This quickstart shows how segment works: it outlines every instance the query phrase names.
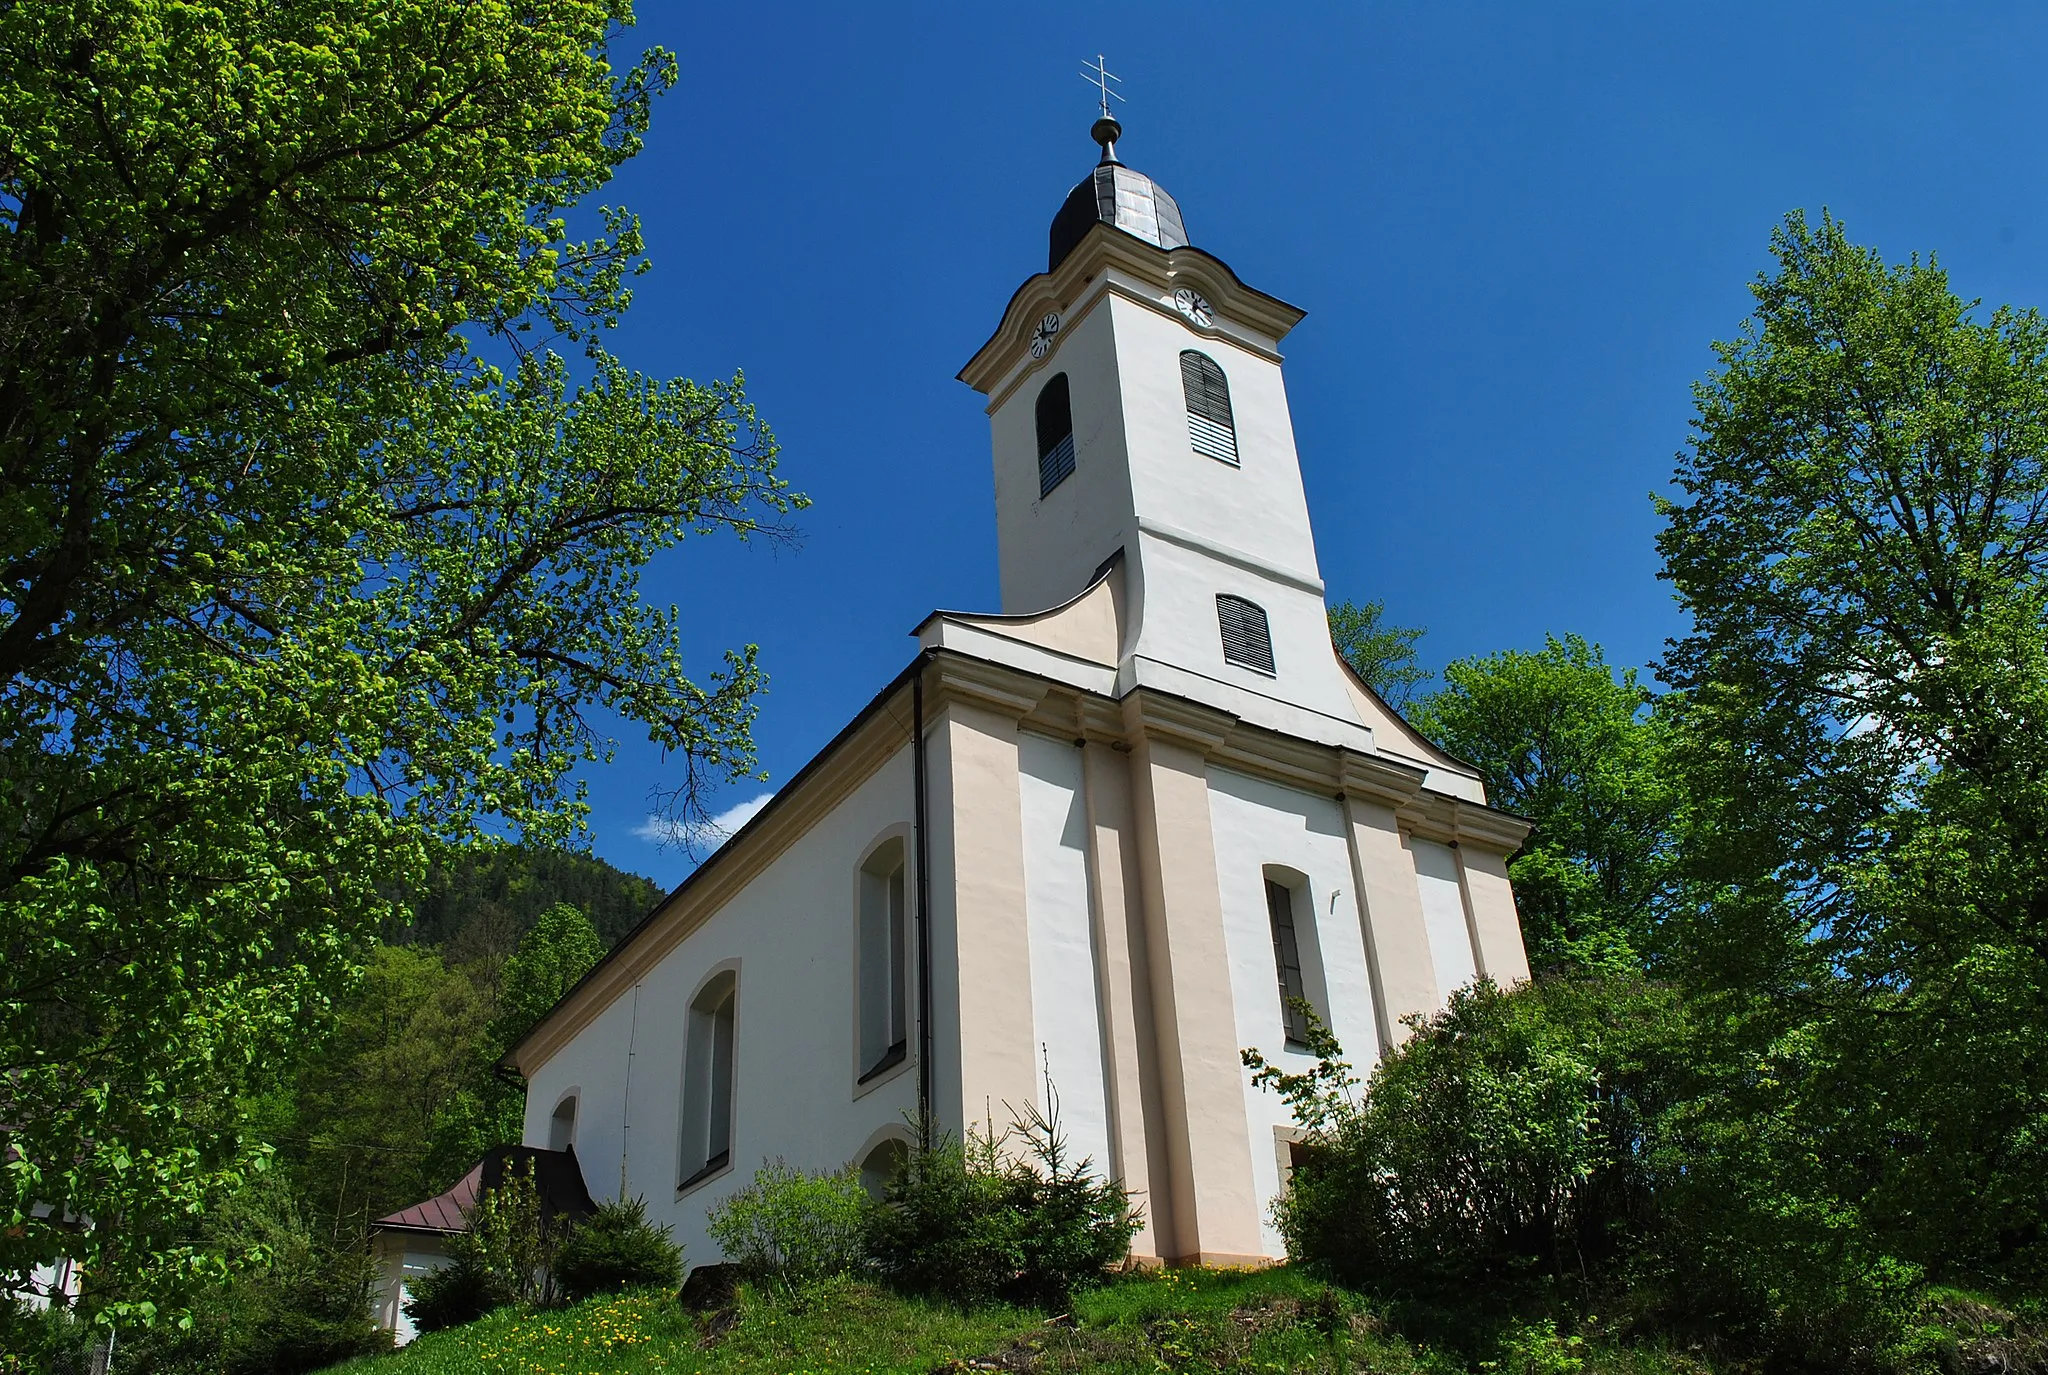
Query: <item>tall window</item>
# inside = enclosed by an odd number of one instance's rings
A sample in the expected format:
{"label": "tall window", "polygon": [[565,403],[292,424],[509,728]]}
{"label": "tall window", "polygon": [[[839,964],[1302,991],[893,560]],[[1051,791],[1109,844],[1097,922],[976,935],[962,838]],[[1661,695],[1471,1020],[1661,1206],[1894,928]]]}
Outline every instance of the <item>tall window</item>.
{"label": "tall window", "polygon": [[1268,876],[1265,883],[1285,1037],[1291,1045],[1306,1045],[1309,1029],[1303,1005],[1307,995],[1300,943],[1295,923],[1293,890]]}
{"label": "tall window", "polygon": [[1040,391],[1035,404],[1035,415],[1041,497],[1047,494],[1074,472],[1076,461],[1068,375],[1061,373],[1050,379]]}
{"label": "tall window", "polygon": [[1224,660],[1228,663],[1269,675],[1276,674],[1269,623],[1266,614],[1261,607],[1243,598],[1219,593],[1216,599]]}
{"label": "tall window", "polygon": [[1179,354],[1191,445],[1196,452],[1235,466],[1240,463],[1227,381],[1221,367],[1201,351],[1187,350]]}
{"label": "tall window", "polygon": [[904,849],[901,839],[884,844],[864,865],[860,875],[859,909],[859,1050],[860,1082],[864,1082],[903,1062],[907,1054],[907,930]]}
{"label": "tall window", "polygon": [[737,974],[728,970],[711,979],[691,1002],[688,1015],[679,1178],[679,1187],[686,1187],[725,1169],[730,1164],[732,1152]]}

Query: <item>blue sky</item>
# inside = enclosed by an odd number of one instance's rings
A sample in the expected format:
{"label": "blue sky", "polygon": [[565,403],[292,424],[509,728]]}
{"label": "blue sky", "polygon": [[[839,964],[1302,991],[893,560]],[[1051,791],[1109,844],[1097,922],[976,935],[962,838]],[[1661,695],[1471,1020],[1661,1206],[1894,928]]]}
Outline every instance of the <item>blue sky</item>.
{"label": "blue sky", "polygon": [[[1936,251],[1965,297],[2048,304],[2048,5],[1544,4],[1257,6],[1202,3],[920,7],[696,6],[646,0],[633,44],[660,43],[681,57],[682,85],[659,104],[647,150],[603,197],[641,214],[654,267],[611,347],[642,372],[710,378],[739,370],[782,443],[785,475],[814,498],[797,549],[692,541],[654,567],[648,594],[685,607],[703,666],[725,645],[756,642],[772,679],[757,728],[768,784],[735,784],[716,805],[742,807],[794,773],[912,654],[911,630],[932,607],[991,609],[998,603],[988,436],[980,398],[954,378],[1023,279],[1043,267],[1050,217],[1093,162],[1093,97],[1077,72],[1098,49],[1125,82],[1123,158],[1177,195],[1194,243],[1309,315],[1287,340],[1289,391],[1323,574],[1334,598],[1383,599],[1396,621],[1427,627],[1426,665],[1579,631],[1623,664],[1647,664],[1679,622],[1656,567],[1650,494],[1667,480],[1713,340],[1734,334],[1782,214],[1828,207],[1889,258]],[[673,884],[692,861],[649,837],[648,798],[669,767],[643,739],[624,729],[617,763],[587,772],[595,850],[618,865]]]}

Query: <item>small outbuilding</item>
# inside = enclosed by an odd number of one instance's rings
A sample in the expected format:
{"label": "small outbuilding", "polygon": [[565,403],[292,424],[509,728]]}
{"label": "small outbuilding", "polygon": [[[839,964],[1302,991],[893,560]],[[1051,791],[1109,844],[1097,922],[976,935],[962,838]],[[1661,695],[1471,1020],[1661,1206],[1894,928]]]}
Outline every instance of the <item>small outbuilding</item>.
{"label": "small outbuilding", "polygon": [[595,1210],[573,1148],[552,1150],[521,1146],[501,1146],[492,1149],[454,1185],[441,1194],[378,1219],[371,1224],[371,1245],[379,1273],[373,1297],[375,1318],[402,1346],[417,1334],[405,1311],[412,1281],[449,1263],[448,1240],[469,1230],[469,1217],[481,1195],[530,1168],[544,1219],[550,1223],[580,1219]]}

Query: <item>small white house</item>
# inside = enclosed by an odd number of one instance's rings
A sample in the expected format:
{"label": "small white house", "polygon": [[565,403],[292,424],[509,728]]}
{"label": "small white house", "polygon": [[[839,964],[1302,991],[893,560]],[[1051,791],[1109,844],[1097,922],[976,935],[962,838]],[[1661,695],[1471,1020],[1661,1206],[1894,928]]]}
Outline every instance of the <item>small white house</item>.
{"label": "small white house", "polygon": [[489,1151],[459,1181],[441,1194],[375,1220],[370,1226],[370,1244],[377,1271],[371,1300],[374,1319],[402,1346],[413,1339],[417,1331],[405,1308],[412,1298],[412,1283],[450,1262],[449,1239],[469,1230],[471,1214],[481,1194],[502,1184],[508,1176],[531,1176],[543,1219],[553,1225],[572,1223],[595,1210],[573,1151],[502,1145]]}
{"label": "small white house", "polygon": [[1280,343],[1303,312],[1246,284],[1190,241],[1174,198],[1116,158],[1114,120],[1095,126],[1103,157],[1053,219],[1048,270],[1026,279],[960,376],[989,402],[1003,612],[933,614],[916,629],[918,651],[843,731],[601,963],[507,1057],[529,1082],[525,1142],[577,1152],[594,1195],[642,1195],[698,1262],[716,1258],[704,1217],[767,1157],[804,1167],[887,1167],[922,1104],[951,1132],[1039,1100],[1049,1070],[1072,1142],[1144,1204],[1136,1255],[1168,1262],[1259,1263],[1284,1254],[1268,1216],[1298,1135],[1282,1102],[1252,1085],[1239,1050],[1305,1067],[1286,1001],[1305,997],[1363,1066],[1401,1036],[1401,1021],[1483,974],[1506,984],[1528,975],[1506,864],[1527,826],[1489,807],[1473,769],[1433,748],[1352,675],[1333,650],[1281,369]]}

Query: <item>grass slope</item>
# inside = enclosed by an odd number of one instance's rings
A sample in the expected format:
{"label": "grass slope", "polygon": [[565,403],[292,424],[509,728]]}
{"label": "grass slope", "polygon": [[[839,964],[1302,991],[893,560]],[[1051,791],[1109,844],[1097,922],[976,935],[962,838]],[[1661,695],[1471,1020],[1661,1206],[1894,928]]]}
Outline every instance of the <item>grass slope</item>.
{"label": "grass slope", "polygon": [[[1071,1315],[1051,1320],[1041,1312],[996,1306],[968,1311],[896,1297],[869,1285],[841,1281],[791,1296],[748,1288],[733,1311],[711,1317],[686,1313],[666,1294],[633,1294],[535,1314],[506,1310],[467,1327],[424,1337],[399,1353],[341,1366],[349,1375],[738,1375],[839,1375],[991,1370],[1131,1375],[1186,1371],[1309,1372],[1447,1375],[1472,1368],[1386,1333],[1361,1300],[1284,1268],[1257,1272],[1184,1270],[1134,1276],[1080,1296]],[[1685,1358],[1591,1348],[1543,1334],[1482,1368],[1510,1375],[1682,1375],[1707,1369]]]}

